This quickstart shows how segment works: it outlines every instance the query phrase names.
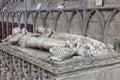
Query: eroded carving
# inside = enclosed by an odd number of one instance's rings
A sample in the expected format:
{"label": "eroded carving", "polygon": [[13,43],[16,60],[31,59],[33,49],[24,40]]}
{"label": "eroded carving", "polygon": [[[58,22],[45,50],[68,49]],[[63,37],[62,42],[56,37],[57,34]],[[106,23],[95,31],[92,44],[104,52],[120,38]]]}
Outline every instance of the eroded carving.
{"label": "eroded carving", "polygon": [[92,56],[93,57],[112,53],[112,51],[114,51],[112,47],[110,49],[108,46],[101,42],[88,37],[75,35],[71,34],[63,33],[59,33],[55,32],[48,28],[39,27],[37,30],[38,33],[32,33],[28,32],[25,28],[22,28],[22,29],[18,27],[13,29],[12,35],[8,36],[7,38],[2,41],[5,42],[11,43],[17,45],[17,44],[21,47],[26,48],[24,47],[37,48],[42,50],[44,49],[48,50],[52,55],[51,57],[50,55],[50,60],[52,60],[61,61],[66,59],[69,58],[74,55],[86,57]]}

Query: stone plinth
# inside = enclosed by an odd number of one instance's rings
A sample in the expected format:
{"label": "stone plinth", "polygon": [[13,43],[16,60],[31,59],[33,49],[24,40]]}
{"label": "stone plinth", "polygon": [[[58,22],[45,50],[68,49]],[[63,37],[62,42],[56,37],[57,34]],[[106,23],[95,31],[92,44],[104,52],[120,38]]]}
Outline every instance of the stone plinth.
{"label": "stone plinth", "polygon": [[[64,61],[59,62],[53,61],[48,60],[48,58],[51,54],[46,51],[37,50],[28,48],[26,49],[21,48],[17,46],[8,45],[4,44],[0,44],[0,58],[1,64],[0,71],[3,73],[0,75],[2,80],[10,80],[11,78],[10,79],[11,75],[13,80],[14,79],[21,80],[25,79],[26,80],[47,80],[89,80],[119,80],[120,78],[118,74],[120,74],[120,63],[119,65],[120,59],[120,54],[116,53],[114,53],[110,55],[101,56],[94,58],[77,58],[79,59],[71,58]],[[15,73],[17,74],[14,74]]]}

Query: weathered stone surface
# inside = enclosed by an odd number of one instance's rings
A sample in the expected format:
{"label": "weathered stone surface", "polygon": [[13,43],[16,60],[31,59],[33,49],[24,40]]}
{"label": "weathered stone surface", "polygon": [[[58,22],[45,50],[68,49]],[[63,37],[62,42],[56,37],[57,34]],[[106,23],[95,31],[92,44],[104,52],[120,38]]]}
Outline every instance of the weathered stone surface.
{"label": "weathered stone surface", "polygon": [[87,0],[87,6],[88,8],[101,7],[111,7],[115,6],[118,7],[120,3],[120,1],[118,0],[101,0],[103,1],[103,5],[101,6],[97,6],[95,3],[96,0]]}
{"label": "weathered stone surface", "polygon": [[[87,58],[75,59],[71,59],[60,62],[55,62],[57,61],[52,62],[48,60],[49,53],[42,51],[31,49],[24,49],[17,46],[13,46],[9,45],[9,46],[5,44],[1,44],[0,47],[0,54],[1,58],[0,59],[2,62],[3,68],[4,64],[3,63],[7,64],[8,59],[14,60],[10,63],[10,64],[13,62],[13,64],[10,68],[13,66],[14,67],[16,67],[13,72],[17,72],[16,75],[14,74],[16,77],[20,70],[18,69],[21,69],[21,67],[18,68],[17,65],[19,64],[14,64],[15,63],[14,61],[20,61],[17,63],[21,63],[18,65],[21,65],[23,69],[25,69],[25,71],[22,69],[23,75],[26,75],[25,78],[26,79],[32,78],[36,78],[36,80],[40,80],[37,78],[41,76],[42,77],[41,80],[76,80],[102,80],[100,79],[104,80],[108,79],[109,80],[119,80],[119,71],[120,63],[119,65],[120,59],[120,55],[116,53],[115,53],[111,55],[101,56],[94,58]],[[4,74],[1,75],[1,79],[5,78],[2,75]],[[41,73],[38,73],[40,71],[38,71],[40,68]],[[28,73],[26,72],[27,70],[30,74]],[[4,71],[2,70],[0,67],[0,70]],[[20,78],[20,76],[19,74],[19,80]],[[22,78],[25,76],[22,76],[21,78]],[[6,57],[10,56],[9,57],[9,58]],[[6,66],[5,66],[6,68],[8,67]],[[31,73],[32,72],[33,72],[32,75]],[[3,61],[5,60],[6,62]],[[38,76],[38,77],[34,77],[37,76]],[[13,70],[12,68],[11,70]],[[3,70],[5,71],[7,70]],[[4,73],[3,71],[2,73]],[[30,75],[31,74],[31,76],[28,75]],[[8,77],[7,75],[6,77]],[[32,71],[29,71],[30,70]],[[39,76],[38,75],[39,74]]]}

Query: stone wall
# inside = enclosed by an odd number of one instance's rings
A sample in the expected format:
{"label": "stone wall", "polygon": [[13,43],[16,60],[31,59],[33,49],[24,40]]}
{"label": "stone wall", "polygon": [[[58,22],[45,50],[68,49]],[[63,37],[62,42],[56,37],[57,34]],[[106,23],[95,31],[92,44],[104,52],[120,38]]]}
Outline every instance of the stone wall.
{"label": "stone wall", "polygon": [[[114,6],[118,7],[120,3],[120,0],[103,0],[103,5],[99,6],[96,5],[96,0],[37,0],[35,1],[35,0],[24,0],[24,5],[26,5],[26,6],[23,6],[23,5],[20,6],[18,5],[18,7],[20,7],[20,9],[18,8],[16,10],[18,10],[18,9],[20,10],[21,9],[22,10],[24,8],[27,7],[28,10],[30,10],[30,9],[36,9],[35,7],[36,7],[36,5],[37,3],[42,3],[42,5],[40,9],[57,9],[58,5],[63,1],[65,2],[65,7],[67,10],[68,8],[94,8],[94,7],[113,7]],[[3,0],[0,1],[0,7],[3,6]],[[23,8],[21,8],[22,6]],[[15,9],[12,9],[15,10]],[[35,4],[36,3],[36,4]],[[11,5],[12,6],[12,5]],[[14,8],[15,8],[15,7]]]}
{"label": "stone wall", "polygon": [[[104,17],[104,20],[106,24],[111,16],[112,17],[108,25],[107,42],[108,41],[110,43],[115,44],[112,42],[116,41],[117,36],[120,36],[120,31],[119,33],[120,29],[119,27],[120,23],[120,19],[119,16],[120,14],[118,10],[118,12],[116,11],[115,13],[115,10],[111,11],[107,10],[103,11],[102,10],[101,15],[105,16]],[[93,14],[89,21],[88,26],[88,32],[87,32],[90,37],[100,40],[102,39],[102,36],[101,36],[103,33],[103,29],[105,29],[105,27],[102,27],[100,18],[98,16],[99,13],[94,13],[96,14]],[[102,8],[107,7],[107,8],[112,7],[119,7],[120,3],[120,1],[118,0],[103,0],[103,5],[101,6],[96,6],[95,4],[95,0],[87,0],[87,7],[89,8],[104,7]]]}
{"label": "stone wall", "polygon": [[116,7],[114,6],[118,7],[120,4],[120,0],[103,0],[103,5],[102,6],[98,6],[95,4],[96,0],[86,0],[87,2],[87,7],[91,8],[98,7],[114,7],[112,6]]}

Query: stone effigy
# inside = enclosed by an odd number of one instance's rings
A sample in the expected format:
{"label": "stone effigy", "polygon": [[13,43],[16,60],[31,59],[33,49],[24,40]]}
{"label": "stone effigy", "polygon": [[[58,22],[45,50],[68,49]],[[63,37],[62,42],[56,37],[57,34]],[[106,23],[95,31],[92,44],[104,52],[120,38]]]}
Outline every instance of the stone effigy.
{"label": "stone effigy", "polygon": [[22,28],[16,27],[18,28],[14,28],[12,32],[12,35],[8,36],[6,39],[2,40],[4,42],[11,43],[15,45],[19,45],[21,47],[26,48],[24,47],[37,48],[43,50],[44,50],[44,49],[49,51],[52,55],[49,59],[52,60],[61,61],[71,57],[75,55],[85,57],[93,57],[102,55],[106,54],[110,54],[113,50],[114,51],[112,48],[108,48],[105,44],[99,41],[92,39],[88,37],[75,35],[66,33],[58,33],[53,31],[48,28],[39,27],[37,30],[38,33],[32,33],[28,32],[25,28],[20,29]]}

